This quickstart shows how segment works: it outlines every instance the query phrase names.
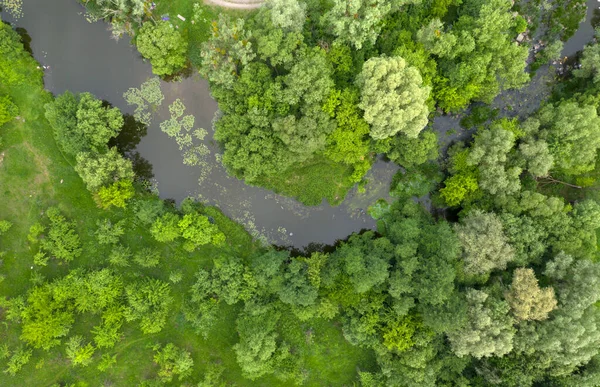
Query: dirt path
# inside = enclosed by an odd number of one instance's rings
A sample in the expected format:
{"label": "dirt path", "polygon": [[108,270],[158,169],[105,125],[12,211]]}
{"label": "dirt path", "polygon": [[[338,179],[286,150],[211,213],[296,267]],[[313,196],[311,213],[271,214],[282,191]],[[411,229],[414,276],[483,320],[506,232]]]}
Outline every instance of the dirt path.
{"label": "dirt path", "polygon": [[259,8],[263,4],[264,0],[205,0],[205,3],[212,5],[220,6],[225,8],[238,9],[247,9],[247,10]]}

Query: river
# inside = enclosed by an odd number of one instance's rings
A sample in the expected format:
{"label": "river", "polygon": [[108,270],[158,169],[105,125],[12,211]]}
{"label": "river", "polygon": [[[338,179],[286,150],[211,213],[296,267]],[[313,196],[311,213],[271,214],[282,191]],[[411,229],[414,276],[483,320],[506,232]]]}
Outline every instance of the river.
{"label": "river", "polygon": [[[362,229],[375,229],[375,222],[366,212],[368,205],[381,197],[386,197],[391,179],[397,169],[394,164],[378,161],[368,176],[369,182],[366,193],[360,194],[352,190],[342,205],[333,207],[325,203],[316,207],[306,207],[294,200],[260,188],[248,186],[241,181],[228,175],[218,160],[218,147],[213,143],[211,125],[218,104],[211,98],[207,82],[195,75],[180,82],[161,83],[165,99],[137,148],[140,154],[152,164],[155,182],[161,197],[179,201],[190,196],[219,207],[231,218],[244,224],[253,235],[268,242],[302,248],[311,243],[330,244]],[[45,88],[57,95],[68,89],[73,92],[89,92],[119,108],[126,113],[132,113],[134,109],[125,102],[122,94],[132,87],[140,87],[141,83],[152,77],[151,67],[129,43],[127,38],[115,41],[104,22],[89,23],[84,16],[85,9],[74,0],[24,0],[22,17],[16,20],[6,13],[2,14],[3,19],[25,29],[30,36],[32,52],[41,65],[48,67],[45,74]],[[168,105],[178,98],[184,102],[187,114],[195,115],[196,127],[209,131],[204,141],[211,153],[205,157],[203,168],[184,165],[181,153],[176,142],[160,130],[159,123],[168,118]]]}
{"label": "river", "polygon": [[[161,83],[165,99],[137,148],[140,154],[151,163],[156,186],[162,198],[169,198],[178,201],[190,196],[219,207],[230,217],[244,224],[253,235],[267,242],[300,248],[312,243],[330,244],[356,231],[375,228],[375,223],[366,212],[368,205],[381,197],[386,197],[389,183],[397,168],[393,163],[377,162],[368,176],[367,192],[361,195],[354,188],[341,206],[333,207],[325,203],[316,207],[306,207],[292,199],[277,195],[271,191],[245,185],[242,181],[229,176],[218,160],[219,150],[213,142],[211,125],[217,106],[210,94],[207,82],[196,76],[177,82]],[[104,22],[89,23],[84,16],[85,9],[74,0],[24,0],[23,17],[15,20],[3,12],[3,18],[25,29],[32,39],[31,48],[36,59],[44,66],[49,66],[45,74],[45,88],[56,94],[69,90],[73,92],[89,92],[130,114],[133,109],[123,100],[123,92],[132,87],[137,87],[152,76],[151,67],[128,42],[126,38],[116,42]],[[168,105],[178,98],[184,102],[187,114],[194,114],[196,127],[208,129],[204,143],[209,151],[202,167],[184,165],[177,143],[161,131],[158,124],[168,118]],[[508,104],[523,106],[523,101],[530,101],[531,111],[539,104],[546,79],[538,76],[528,88],[499,97],[493,105],[505,109]],[[577,33],[565,44],[563,55],[572,55],[593,37],[591,22],[594,9],[598,7],[596,0],[589,0],[586,21],[582,23]],[[456,139],[467,138],[470,134],[460,130],[457,117],[441,116],[434,119],[434,128],[440,135],[440,143],[445,147]]]}

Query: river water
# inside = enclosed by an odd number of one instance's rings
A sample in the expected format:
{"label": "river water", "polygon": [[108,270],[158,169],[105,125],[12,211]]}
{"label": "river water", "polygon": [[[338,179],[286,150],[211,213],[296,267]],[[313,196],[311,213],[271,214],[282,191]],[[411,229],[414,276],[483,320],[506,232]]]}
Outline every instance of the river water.
{"label": "river water", "polygon": [[[325,203],[316,207],[306,207],[294,200],[275,194],[271,191],[249,186],[227,174],[218,159],[218,147],[212,141],[211,124],[218,105],[210,96],[207,82],[196,76],[179,82],[161,83],[165,97],[162,106],[154,115],[153,121],[137,148],[140,154],[152,164],[156,185],[161,197],[179,201],[188,196],[196,197],[222,209],[224,213],[245,225],[252,234],[268,242],[300,248],[312,243],[330,244],[356,231],[375,228],[375,223],[366,212],[368,205],[381,197],[386,197],[390,181],[397,168],[394,164],[378,161],[368,176],[370,183],[365,194],[358,194],[354,189],[341,206],[333,207]],[[152,77],[151,68],[126,38],[116,42],[104,22],[89,23],[84,16],[85,9],[74,0],[24,0],[22,17],[16,20],[6,13],[2,14],[3,19],[25,29],[32,39],[31,46],[34,56],[43,66],[49,66],[45,75],[45,87],[56,95],[67,90],[74,92],[89,92],[119,108],[126,113],[132,113],[134,109],[125,102],[122,94],[132,87],[140,87],[141,83]],[[184,165],[180,150],[176,142],[160,130],[159,123],[168,118],[168,105],[179,97],[186,106],[186,114],[194,114],[196,127],[206,129],[208,133],[204,142],[210,152],[203,161],[203,167]]]}
{"label": "river water", "polygon": [[[220,208],[230,217],[244,224],[253,235],[268,242],[301,248],[311,243],[330,244],[362,229],[374,229],[375,223],[366,213],[367,206],[387,194],[389,183],[397,168],[391,163],[377,162],[368,176],[370,182],[364,195],[352,190],[342,205],[334,208],[325,203],[317,207],[306,207],[294,200],[275,194],[271,191],[249,186],[227,174],[219,161],[218,147],[211,141],[212,135],[211,125],[217,106],[210,94],[207,82],[196,76],[177,82],[161,83],[165,99],[160,109],[154,114],[153,121],[136,150],[152,164],[155,183],[161,197],[179,201],[188,196],[195,197]],[[36,59],[44,66],[49,66],[45,75],[45,88],[56,94],[69,90],[73,92],[90,92],[129,114],[134,110],[123,100],[123,93],[131,87],[138,87],[152,75],[150,66],[126,39],[114,41],[104,22],[89,23],[84,16],[85,9],[74,0],[24,0],[23,17],[17,20],[3,12],[3,18],[25,29],[32,39],[31,48]],[[178,98],[184,102],[187,114],[194,114],[196,127],[208,130],[204,143],[210,152],[202,161],[202,167],[184,165],[180,149],[176,143],[159,129],[159,123],[168,118],[168,105]],[[526,89],[501,96],[493,104],[505,110],[507,104],[536,107],[544,93],[545,78],[539,75]],[[591,21],[594,9],[598,7],[597,0],[589,0],[586,20],[577,32],[565,45],[563,55],[572,55],[583,47],[593,36]],[[445,148],[453,140],[467,138],[470,134],[460,130],[459,117],[441,116],[434,119],[434,128],[440,135],[440,142]]]}

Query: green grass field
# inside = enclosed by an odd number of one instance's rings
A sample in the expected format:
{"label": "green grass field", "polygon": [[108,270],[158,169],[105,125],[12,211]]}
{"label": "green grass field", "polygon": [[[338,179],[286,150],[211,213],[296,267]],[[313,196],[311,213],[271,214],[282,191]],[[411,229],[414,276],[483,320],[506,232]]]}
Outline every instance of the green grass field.
{"label": "green grass field", "polygon": [[306,162],[290,168],[283,174],[271,176],[267,178],[263,178],[258,181],[257,185],[270,189],[282,195],[293,197],[299,201],[306,205],[320,205],[324,197],[331,205],[339,205],[344,199],[349,190],[354,184],[349,180],[353,171],[353,167],[339,163],[336,163],[321,156],[318,156]]}

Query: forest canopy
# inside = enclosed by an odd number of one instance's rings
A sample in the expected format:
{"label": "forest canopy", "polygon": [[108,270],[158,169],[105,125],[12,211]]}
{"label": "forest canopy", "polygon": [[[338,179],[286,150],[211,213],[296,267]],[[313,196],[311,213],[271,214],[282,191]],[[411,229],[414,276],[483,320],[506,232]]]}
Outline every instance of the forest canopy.
{"label": "forest canopy", "polygon": [[[314,203],[343,201],[322,189],[337,183],[348,189],[363,179],[379,154],[399,165],[388,199],[371,203],[369,211],[377,226],[354,234],[329,246],[312,245],[302,249],[264,244],[218,209],[191,198],[178,202],[161,199],[150,181],[137,171],[132,149],[118,140],[129,123],[149,120],[149,111],[163,98],[156,80],[128,92],[126,98],[139,102],[133,117],[88,92],[52,95],[44,89],[42,72],[11,25],[0,23],[0,249],[0,383],[4,385],[197,385],[202,387],[235,385],[486,386],[600,386],[600,267],[598,245],[600,222],[600,143],[598,43],[595,38],[582,51],[575,64],[562,64],[539,104],[513,112],[493,104],[499,93],[524,86],[535,71],[530,55],[550,75],[557,69],[539,62],[542,55],[520,34],[533,33],[535,19],[548,24],[536,35],[553,44],[573,33],[573,21],[553,8],[536,15],[526,4],[506,0],[332,1],[270,0],[254,12],[210,14],[206,6],[191,7],[204,34],[202,39],[164,19],[155,23],[145,1],[88,1],[89,12],[110,22],[114,33],[127,30],[156,73],[171,81],[193,67],[206,78],[220,107],[213,134],[223,150],[222,161],[233,176]],[[460,113],[460,134],[442,141],[431,123],[434,117],[451,118]],[[181,100],[171,105],[175,117],[163,127],[183,126]],[[577,1],[545,3],[578,9]]]}

